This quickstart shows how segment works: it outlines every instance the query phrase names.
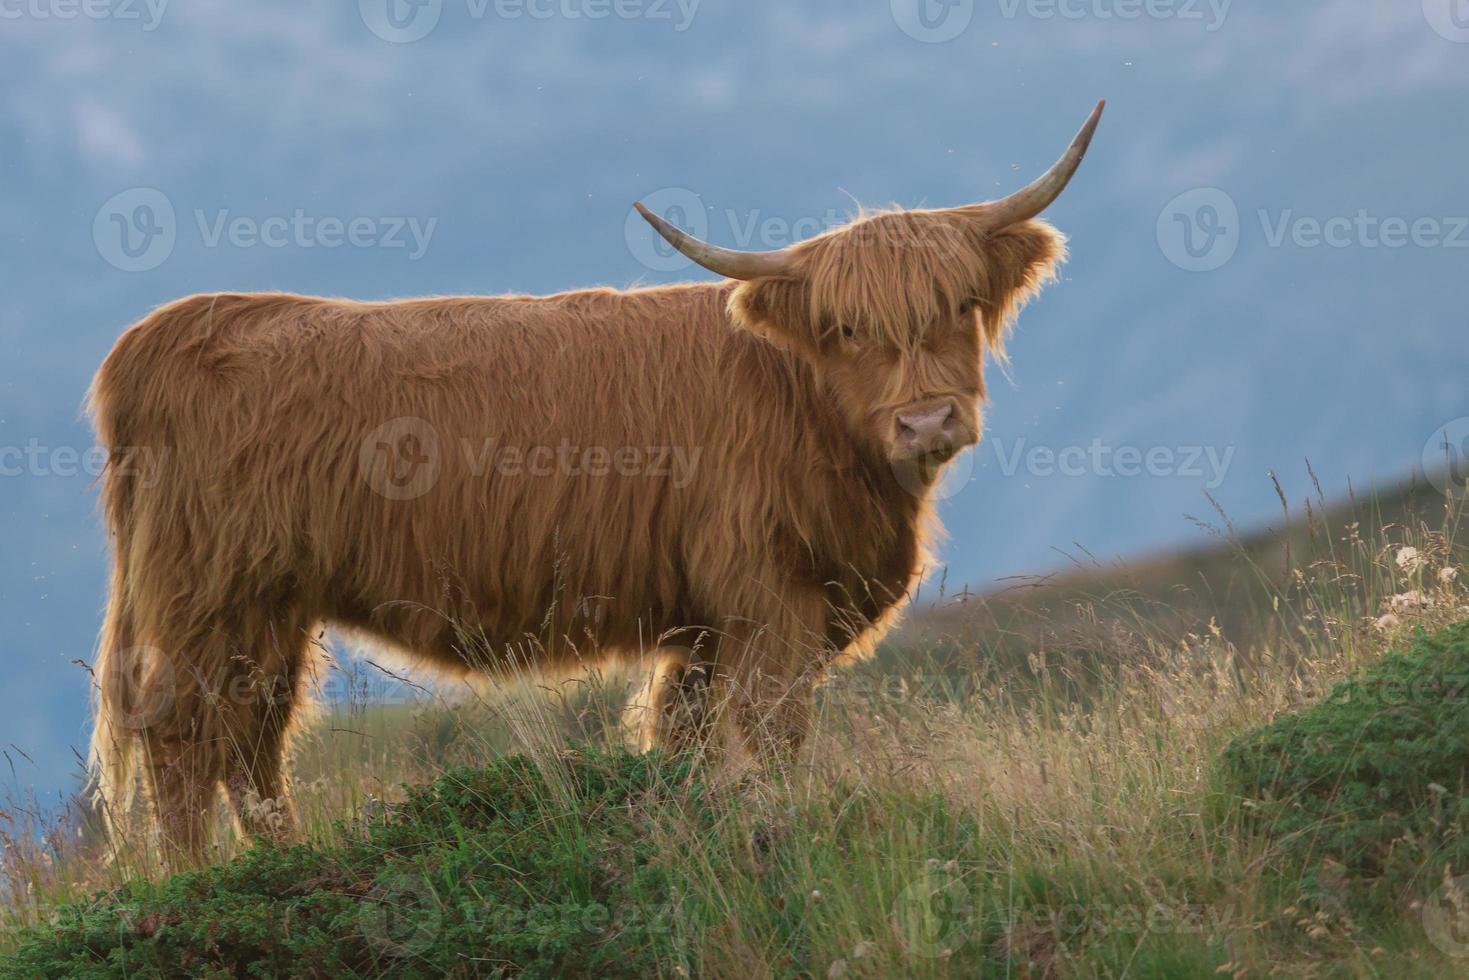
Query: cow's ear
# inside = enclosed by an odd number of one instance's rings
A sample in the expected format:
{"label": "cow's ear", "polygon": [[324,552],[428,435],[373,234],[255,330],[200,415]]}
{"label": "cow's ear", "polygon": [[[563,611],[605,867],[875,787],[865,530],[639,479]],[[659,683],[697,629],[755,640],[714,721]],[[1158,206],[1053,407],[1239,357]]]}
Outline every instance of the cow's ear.
{"label": "cow's ear", "polygon": [[1046,221],[1032,219],[987,234],[983,241],[985,282],[980,285],[977,297],[986,344],[993,354],[1003,357],[1004,341],[1019,312],[1046,284],[1055,279],[1058,268],[1066,259],[1066,237]]}
{"label": "cow's ear", "polygon": [[810,319],[809,289],[804,279],[765,277],[743,282],[731,295],[728,305],[728,313],[735,326],[763,338],[779,347],[812,357],[819,353],[819,332]]}

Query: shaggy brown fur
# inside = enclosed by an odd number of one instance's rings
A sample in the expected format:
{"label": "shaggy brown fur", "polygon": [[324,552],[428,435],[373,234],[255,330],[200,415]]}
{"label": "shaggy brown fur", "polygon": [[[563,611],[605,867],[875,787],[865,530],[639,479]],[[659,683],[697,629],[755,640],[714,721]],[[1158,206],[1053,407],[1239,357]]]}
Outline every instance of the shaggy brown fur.
{"label": "shaggy brown fur", "polygon": [[805,731],[813,681],[837,658],[867,651],[891,622],[924,563],[934,465],[892,462],[894,412],[951,399],[963,446],[979,439],[983,352],[998,353],[1012,317],[1063,259],[1063,238],[1040,220],[988,232],[960,211],[876,213],[797,247],[799,266],[791,277],[639,289],[367,303],[286,295],[199,295],[164,306],[125,332],[100,369],[90,398],[98,433],[112,454],[103,490],[115,561],[98,665],[100,692],[92,754],[108,807],[125,809],[138,765],[169,844],[197,853],[221,784],[249,832],[266,830],[250,800],[288,801],[282,761],[322,623],[334,623],[455,671],[529,660],[548,666],[609,651],[675,650],[652,684],[648,743],[681,741],[713,688],[732,698],[734,731],[793,748]]}

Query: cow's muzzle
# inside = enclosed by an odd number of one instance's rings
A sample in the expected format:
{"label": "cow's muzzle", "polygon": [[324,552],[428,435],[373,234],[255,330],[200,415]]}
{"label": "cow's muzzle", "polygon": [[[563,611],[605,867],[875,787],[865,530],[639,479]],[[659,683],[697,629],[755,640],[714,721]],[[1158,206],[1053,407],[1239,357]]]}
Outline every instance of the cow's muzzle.
{"label": "cow's muzzle", "polygon": [[894,422],[895,429],[892,456],[896,460],[928,459],[941,462],[953,456],[961,447],[961,434],[952,403],[943,403],[906,409],[897,413]]}

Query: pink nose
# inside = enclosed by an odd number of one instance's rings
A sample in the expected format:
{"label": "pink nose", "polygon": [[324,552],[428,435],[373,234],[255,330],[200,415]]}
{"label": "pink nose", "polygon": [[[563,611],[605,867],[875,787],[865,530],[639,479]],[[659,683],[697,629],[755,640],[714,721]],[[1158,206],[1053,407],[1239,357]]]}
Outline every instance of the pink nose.
{"label": "pink nose", "polygon": [[916,455],[929,455],[952,446],[955,424],[952,405],[946,404],[935,407],[899,412],[896,417],[899,445],[905,450]]}

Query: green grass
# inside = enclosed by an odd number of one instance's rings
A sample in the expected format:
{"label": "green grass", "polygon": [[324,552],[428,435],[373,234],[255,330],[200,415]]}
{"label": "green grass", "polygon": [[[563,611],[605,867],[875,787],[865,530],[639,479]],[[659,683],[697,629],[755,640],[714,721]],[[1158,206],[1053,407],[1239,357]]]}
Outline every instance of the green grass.
{"label": "green grass", "polygon": [[[1005,867],[1006,840],[987,834],[974,814],[956,809],[942,794],[910,792],[879,797],[864,787],[844,784],[795,806],[741,788],[713,789],[686,760],[567,752],[546,769],[523,755],[446,774],[373,822],[344,825],[331,846],[256,846],[229,863],[151,883],[128,885],[56,912],[48,927],[31,929],[0,962],[3,976],[395,976],[652,977],[725,973],[744,956],[776,975],[970,975],[1056,961],[1066,943],[1087,944],[1095,932],[1108,935],[1091,953],[1099,967],[1132,965],[1133,976],[1208,975],[1224,956],[1207,944],[1204,920],[1171,919],[1125,893],[1092,893],[1063,863],[1044,870]],[[1161,935],[1139,950],[1149,928]]]}
{"label": "green grass", "polygon": [[1338,683],[1323,701],[1238,738],[1225,754],[1223,770],[1227,784],[1251,801],[1250,824],[1280,843],[1274,857],[1284,871],[1299,874],[1313,903],[1340,901],[1359,912],[1386,914],[1437,886],[1445,868],[1461,874],[1469,871],[1469,644],[1469,622],[1431,634],[1421,633],[1404,649],[1392,652],[1360,675]]}
{"label": "green grass", "polygon": [[[754,779],[723,785],[689,759],[567,749],[538,760],[514,754],[480,767],[454,769],[395,804],[339,826],[327,843],[287,847],[259,844],[228,863],[154,882],[136,882],[55,911],[48,926],[29,928],[0,960],[0,975],[92,977],[178,976],[627,977],[720,975],[744,961],[773,976],[1070,975],[1174,978],[1236,972],[1235,940],[1259,933],[1305,971],[1330,948],[1329,973],[1425,977],[1452,966],[1409,924],[1413,902],[1438,886],[1433,869],[1469,867],[1462,833],[1468,826],[1469,721],[1455,692],[1469,669],[1469,622],[1419,636],[1308,708],[1240,735],[1221,751],[1198,813],[1162,820],[1169,831],[1199,838],[1185,850],[1210,857],[1197,867],[1155,861],[1146,876],[1115,875],[1117,854],[1088,853],[1060,826],[1052,838],[1017,842],[1018,823],[987,822],[985,807],[955,805],[954,794],[836,774],[817,792]],[[1273,870],[1252,882],[1242,851]]]}
{"label": "green grass", "polygon": [[557,775],[576,805],[562,806],[534,763],[520,755],[487,767],[448,772],[431,786],[413,791],[380,820],[345,827],[331,846],[256,846],[232,862],[151,884],[126,885],[89,903],[61,909],[48,929],[34,931],[0,966],[5,976],[376,976],[386,972],[408,977],[501,975],[513,964],[515,976],[655,976],[676,952],[669,921],[674,890],[644,821],[662,811],[655,798],[688,784],[685,767],[626,756],[568,762]]}

